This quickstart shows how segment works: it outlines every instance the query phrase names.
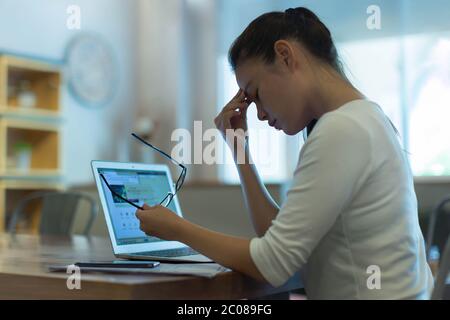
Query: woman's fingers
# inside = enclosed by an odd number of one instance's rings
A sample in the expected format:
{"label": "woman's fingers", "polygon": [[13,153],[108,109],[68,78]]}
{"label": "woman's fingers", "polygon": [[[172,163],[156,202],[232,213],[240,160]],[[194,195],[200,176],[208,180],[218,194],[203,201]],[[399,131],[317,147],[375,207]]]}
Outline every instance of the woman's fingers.
{"label": "woman's fingers", "polygon": [[222,119],[224,123],[229,124],[230,124],[231,117],[232,118],[236,116],[240,116],[241,114],[241,112],[234,110],[227,110],[222,113]]}
{"label": "woman's fingers", "polygon": [[152,207],[148,205],[145,203],[144,203],[142,207],[145,209],[143,210],[147,210],[152,208]]}
{"label": "woman's fingers", "polygon": [[245,120],[247,120],[247,111],[249,107],[249,104],[248,104],[240,110],[241,112],[242,118]]}
{"label": "woman's fingers", "polygon": [[232,110],[240,109],[244,109],[248,107],[250,105],[246,102],[242,102],[238,103],[237,102],[235,103],[230,103],[225,106],[222,110],[222,112]]}
{"label": "woman's fingers", "polygon": [[245,92],[241,89],[239,89],[237,93],[231,100],[239,100],[239,99],[241,100],[245,98]]}
{"label": "woman's fingers", "polygon": [[242,129],[246,130],[247,127],[246,122],[246,113],[248,108],[250,104],[246,99],[244,91],[241,88],[232,100],[225,106],[219,114],[214,120],[216,127],[224,134],[227,129]]}
{"label": "woman's fingers", "polygon": [[[249,105],[245,103],[239,103],[237,104],[230,104],[224,107],[218,116],[214,120],[216,124],[224,117],[228,115],[228,116],[233,114],[235,112],[239,113],[247,109]],[[239,111],[237,110],[238,108],[239,110]]]}
{"label": "woman's fingers", "polygon": [[245,100],[245,96],[243,91],[244,90],[240,89],[235,97],[223,108],[221,112],[216,119],[221,117],[227,111],[239,109],[241,111],[246,110],[250,104],[249,102]]}
{"label": "woman's fingers", "polygon": [[228,129],[236,129],[231,124],[231,119],[235,117],[239,117],[241,116],[241,112],[234,110],[227,110],[229,111],[224,111],[221,115],[220,120],[219,118],[216,122],[216,126],[219,127],[217,128],[223,132]]}
{"label": "woman's fingers", "polygon": [[229,103],[236,102],[243,102],[247,99],[246,98],[244,91],[241,89],[239,89],[239,90],[235,96],[231,99]]}
{"label": "woman's fingers", "polygon": [[243,90],[241,89],[239,89],[235,96],[232,98],[232,100],[237,99],[243,92]]}

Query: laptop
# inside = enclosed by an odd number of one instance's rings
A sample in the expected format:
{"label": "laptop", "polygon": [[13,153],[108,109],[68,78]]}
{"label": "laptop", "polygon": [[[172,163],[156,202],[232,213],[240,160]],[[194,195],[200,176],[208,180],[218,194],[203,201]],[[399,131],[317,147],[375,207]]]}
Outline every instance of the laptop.
{"label": "laptop", "polygon": [[[114,195],[112,193],[100,175],[102,174],[114,192],[118,194],[139,206],[144,204],[153,205],[158,203],[170,192],[174,193],[174,188],[169,168],[165,165],[96,161],[92,161],[91,165],[98,190],[114,254],[118,258],[134,260],[149,260],[179,262],[212,262],[212,260],[180,242],[163,240],[156,237],[146,235],[139,227],[139,220],[135,217],[136,208]],[[181,217],[183,217],[178,200],[175,194],[168,208]]]}

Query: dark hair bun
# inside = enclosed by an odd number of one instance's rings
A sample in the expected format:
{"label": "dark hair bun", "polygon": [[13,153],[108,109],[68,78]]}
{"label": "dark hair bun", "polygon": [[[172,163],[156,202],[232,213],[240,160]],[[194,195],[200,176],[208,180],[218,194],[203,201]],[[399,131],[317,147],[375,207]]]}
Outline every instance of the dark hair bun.
{"label": "dark hair bun", "polygon": [[254,57],[259,57],[268,63],[272,63],[275,58],[274,45],[276,41],[283,39],[294,39],[298,41],[311,53],[318,58],[328,63],[332,66],[340,73],[344,75],[330,31],[312,11],[304,7],[288,8],[283,12],[272,12],[264,14],[255,19],[234,42],[229,51],[229,60],[234,70],[242,59]]}

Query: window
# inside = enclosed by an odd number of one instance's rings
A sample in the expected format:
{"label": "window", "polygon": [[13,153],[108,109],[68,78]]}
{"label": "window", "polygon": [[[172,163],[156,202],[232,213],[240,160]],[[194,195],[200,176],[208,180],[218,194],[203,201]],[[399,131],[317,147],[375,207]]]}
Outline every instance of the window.
{"label": "window", "polygon": [[408,66],[407,78],[409,97],[408,101],[409,125],[409,147],[411,154],[411,162],[414,173],[421,176],[431,176],[450,175],[450,43],[450,38],[442,35],[423,35],[408,37],[405,41],[405,50],[408,56],[407,62]]}
{"label": "window", "polygon": [[399,132],[403,135],[401,104],[401,78],[399,64],[401,49],[401,45],[397,39],[394,38],[390,39],[382,39],[359,41],[339,44],[338,49],[345,68],[346,74],[353,85],[370,99],[379,104],[380,106],[396,127]]}
{"label": "window", "polygon": [[[337,45],[348,76],[352,83],[370,99],[379,104],[398,130],[403,147],[408,153],[414,176],[450,176],[450,32],[445,32],[415,34],[342,42]],[[294,149],[290,144],[291,138],[286,136],[281,132],[262,130],[267,128],[266,124],[258,121],[255,108],[249,108],[249,127],[258,131],[256,138],[251,136],[250,147],[259,171],[265,181],[282,181],[291,175],[293,168],[292,161],[297,159],[292,150],[298,150],[302,142],[297,137],[297,144]],[[219,82],[219,91],[222,90],[219,101],[219,107],[225,105],[238,89],[234,75],[231,71],[225,55],[219,58],[219,77],[223,77]],[[239,177],[231,160],[228,165],[220,167],[220,177],[227,182],[237,182]],[[227,158],[232,158],[227,150]]]}
{"label": "window", "polygon": [[388,38],[341,43],[339,48],[350,78],[353,84],[371,99],[379,104],[400,132],[403,144],[409,155],[413,173],[417,176],[433,176],[450,175],[450,124],[450,39],[447,33],[434,34],[414,35]]}

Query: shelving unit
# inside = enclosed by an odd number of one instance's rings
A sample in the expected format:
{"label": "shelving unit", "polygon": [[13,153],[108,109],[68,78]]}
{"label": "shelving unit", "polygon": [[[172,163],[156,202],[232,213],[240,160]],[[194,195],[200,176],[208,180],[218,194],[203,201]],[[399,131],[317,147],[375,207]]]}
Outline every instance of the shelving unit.
{"label": "shelving unit", "polygon": [[[43,190],[61,190],[65,188],[62,183],[63,173],[61,167],[61,117],[60,94],[61,72],[57,66],[42,62],[6,55],[0,55],[0,232],[4,231],[12,212],[20,199],[32,192]],[[32,232],[37,230],[38,212],[36,207],[36,213],[31,216],[28,222]],[[25,164],[20,160],[18,146],[25,146],[27,154]]]}

